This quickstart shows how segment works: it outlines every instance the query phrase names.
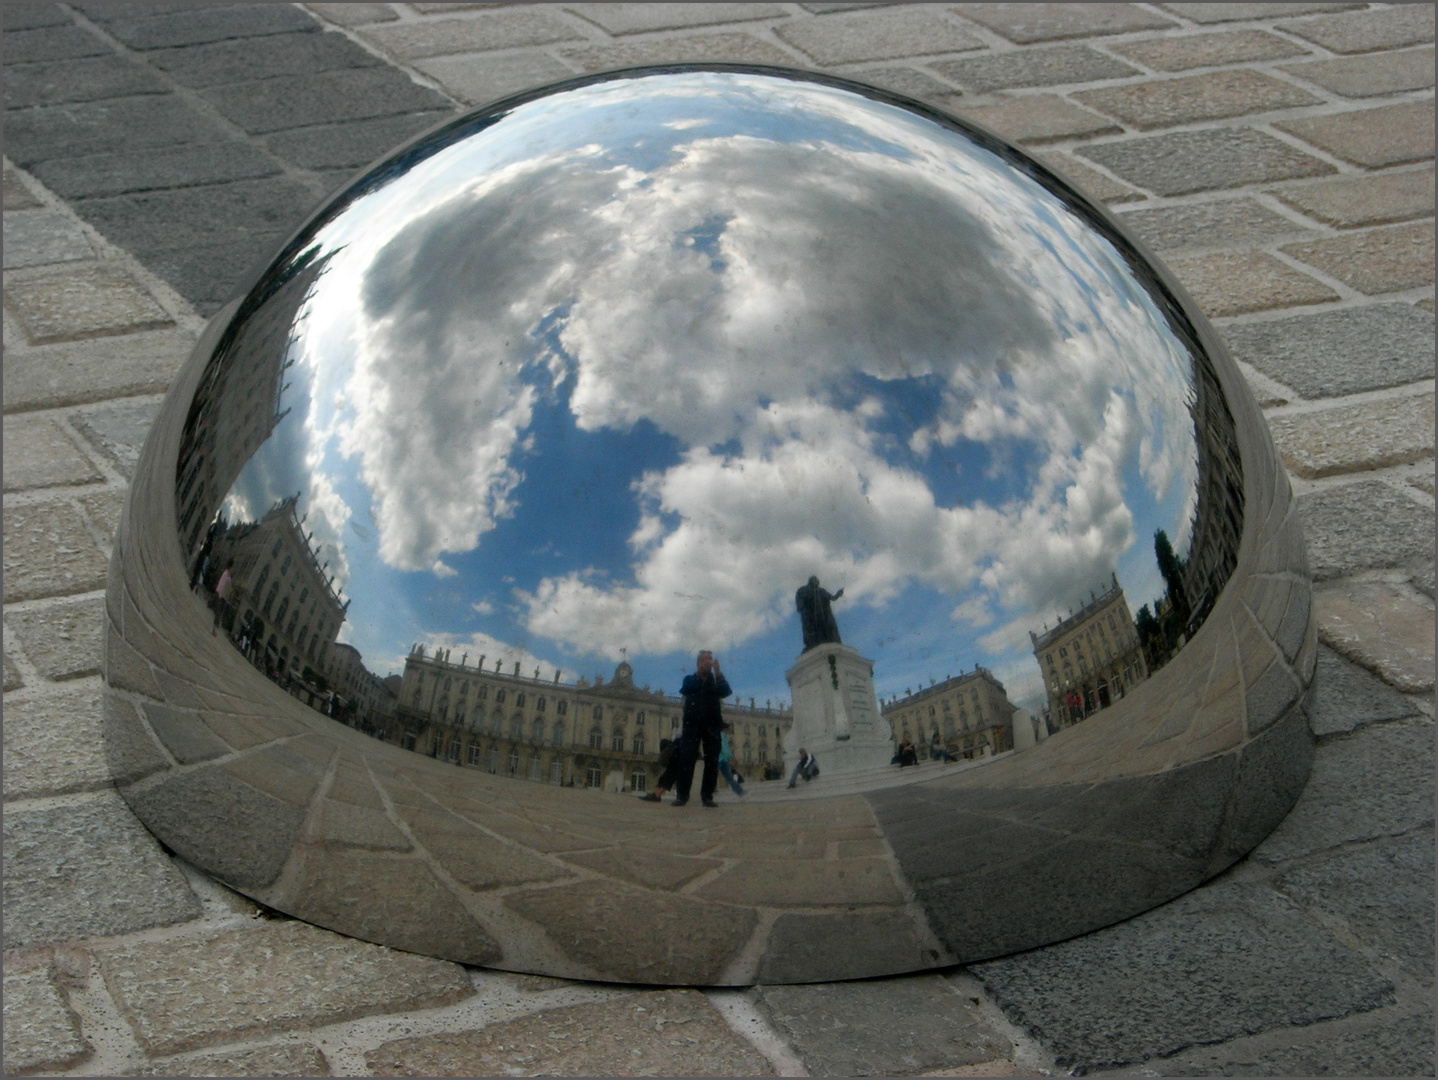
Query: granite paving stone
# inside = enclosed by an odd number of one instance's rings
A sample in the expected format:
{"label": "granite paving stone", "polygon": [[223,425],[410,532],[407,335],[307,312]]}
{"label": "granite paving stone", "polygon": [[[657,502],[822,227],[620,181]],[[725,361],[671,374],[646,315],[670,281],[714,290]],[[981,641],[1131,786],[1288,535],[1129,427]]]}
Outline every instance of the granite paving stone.
{"label": "granite paving stone", "polygon": [[1249,857],[1261,863],[1277,864],[1317,852],[1432,827],[1434,819],[1432,784],[1434,751],[1432,722],[1419,718],[1413,721],[1376,724],[1317,747],[1307,785],[1292,811]]}
{"label": "granite paving stone", "polygon": [[551,12],[532,7],[481,13],[467,18],[416,21],[366,27],[356,32],[401,60],[539,45],[583,39],[583,35]]}
{"label": "granite paving stone", "polygon": [[72,415],[72,422],[84,437],[104,454],[127,479],[132,477],[134,468],[148,432],[159,408],[159,401],[151,400],[110,403],[89,408]]}
{"label": "granite paving stone", "polygon": [[1286,58],[1307,53],[1303,47],[1263,30],[1239,30],[1218,33],[1113,42],[1107,47],[1152,69],[1163,71],[1182,71],[1200,67]]}
{"label": "granite paving stone", "polygon": [[558,50],[562,57],[587,72],[654,63],[713,61],[717,62],[758,63],[793,67],[797,64],[794,56],[768,42],[745,33],[715,33],[678,38],[632,39],[611,45],[580,47],[563,47]]}
{"label": "granite paving stone", "polygon": [[22,799],[55,796],[102,789],[111,785],[111,776],[100,742],[100,698],[98,684],[87,680],[86,684],[67,688],[57,693],[6,702],[3,741],[4,798],[7,803]]}
{"label": "granite paving stone", "polygon": [[10,658],[9,653],[3,653],[3,691],[7,693],[13,690],[21,688],[24,684],[21,674]]}
{"label": "granite paving stone", "polygon": [[1090,197],[1104,203],[1118,204],[1145,200],[1144,195],[1067,154],[1056,152],[1037,152],[1032,155],[1053,171],[1069,181]]}
{"label": "granite paving stone", "polygon": [[1434,284],[1434,222],[1429,220],[1285,246],[1284,252],[1342,281],[1351,287],[1371,296]]}
{"label": "granite paving stone", "polygon": [[1191,892],[1157,909],[1102,931],[971,968],[1012,1022],[1027,1028],[1053,1053],[1059,1067],[1089,1071],[1159,1058],[1194,1045],[1219,1042],[1280,1027],[1293,1027],[1371,1010],[1392,1002],[1393,986],[1359,955],[1321,932],[1318,924],[1289,900],[1262,886],[1232,882]]}
{"label": "granite paving stone", "polygon": [[758,983],[824,982],[867,977],[886,972],[905,973],[931,966],[935,958],[917,937],[913,920],[907,911],[894,909],[864,913],[843,912],[827,914],[785,913],[774,922],[757,976]]}
{"label": "granite paving stone", "polygon": [[951,100],[961,96],[959,90],[924,73],[908,67],[895,66],[864,69],[857,72],[846,73],[846,77],[886,89],[905,96],[942,105],[951,105]]}
{"label": "granite paving stone", "polygon": [[6,156],[24,169],[54,158],[70,158],[102,153],[129,152],[158,147],[191,146],[224,140],[227,136],[211,120],[175,94],[136,96],[15,111],[6,117]]}
{"label": "granite paving stone", "polygon": [[500,1075],[592,1076],[618,1075],[725,1076],[774,1075],[768,1061],[731,1029],[705,997],[694,990],[681,989],[627,995],[620,998],[558,1008],[469,1031],[415,1037],[391,1041],[366,1054],[366,1063],[374,1076],[477,1076]]}
{"label": "granite paving stone", "polygon": [[68,24],[70,20],[63,10],[53,3],[25,2],[6,3],[3,8],[3,27],[6,32],[47,26]]}
{"label": "granite paving stone", "polygon": [[174,325],[169,315],[125,268],[113,263],[88,263],[78,265],[28,269],[23,276],[13,272],[5,280],[5,303],[31,345],[123,334]]}
{"label": "granite paving stone", "polygon": [[208,88],[201,93],[224,115],[252,135],[300,127],[437,109],[448,105],[444,98],[429,88],[418,85],[394,69],[381,66],[338,70],[304,75],[284,75]]}
{"label": "granite paving stone", "polygon": [[899,978],[821,985],[763,986],[756,991],[757,1003],[795,1048],[810,1075],[840,1075],[845,1076],[933,1074],[960,1067],[1009,1058],[1013,1046],[982,1017],[975,1002],[960,995],[944,978],[933,974]]}
{"label": "granite paving stone", "polygon": [[306,169],[355,169],[368,164],[426,130],[451,117],[453,112],[447,109],[338,124],[331,124],[275,133],[267,137],[265,142],[270,151],[285,160]]}
{"label": "granite paving stone", "polygon": [[1199,3],[1164,3],[1160,6],[1173,13],[1204,25],[1235,21],[1263,19],[1285,16],[1338,12],[1365,7],[1360,3],[1308,3],[1288,2],[1257,3],[1234,2],[1230,3],[1203,2]]}
{"label": "granite paving stone", "polygon": [[49,160],[33,166],[36,177],[56,194],[66,199],[82,199],[156,190],[215,184],[278,175],[283,169],[282,164],[246,142],[230,141],[187,146],[152,148],[133,152],[123,151]]}
{"label": "granite paving stone", "polygon": [[1398,1010],[1386,1009],[1326,1025],[1320,1025],[1297,1032],[1278,1032],[1215,1047],[1196,1048],[1165,1060],[1147,1063],[1141,1075],[1188,1076],[1428,1076],[1434,1073],[1433,1012],[1393,1016]]}
{"label": "granite paving stone", "polygon": [[1338,652],[1372,670],[1401,691],[1424,694],[1433,690],[1435,654],[1433,606],[1418,602],[1385,582],[1348,582],[1317,590],[1314,599],[1320,639]]}
{"label": "granite paving stone", "polygon": [[1368,97],[1429,88],[1434,85],[1434,51],[1431,47],[1397,52],[1327,60],[1283,66],[1282,70],[1346,97]]}
{"label": "granite paving stone", "polygon": [[6,164],[3,169],[3,207],[4,211],[35,209],[41,208],[43,204],[32,194],[19,178],[18,173]]}
{"label": "granite paving stone", "polygon": [[912,56],[965,51],[983,48],[982,42],[943,16],[936,7],[920,7],[891,10],[867,10],[781,24],[775,30],[776,35],[821,65],[887,60]]}
{"label": "granite paving stone", "polygon": [[12,31],[7,28],[0,43],[0,54],[5,65],[63,60],[110,55],[112,50],[104,41],[70,23],[35,29]]}
{"label": "granite paving stone", "polygon": [[964,5],[956,9],[966,18],[976,21],[1017,44],[1030,44],[1042,41],[1147,30],[1175,28],[1178,24],[1172,20],[1132,4],[1106,3],[980,3]]}
{"label": "granite paving stone", "polygon": [[[593,880],[579,884],[510,892],[503,900],[508,911],[538,925],[558,947],[577,961],[620,981],[701,985],[716,981],[726,966],[748,940],[756,919],[753,909],[657,893],[608,882]],[[632,941],[651,938],[675,943],[665,950],[632,950]]]}
{"label": "granite paving stone", "polygon": [[36,504],[6,507],[3,516],[3,603],[93,591],[104,588],[109,563],[86,529],[78,507],[68,502],[45,502]]}
{"label": "granite paving stone", "polygon": [[1082,147],[1076,153],[1108,168],[1124,180],[1166,197],[1208,190],[1334,173],[1335,167],[1257,130],[1244,128],[1200,130],[1145,137]]}
{"label": "granite paving stone", "polygon": [[[1434,975],[1434,838],[1431,832],[1419,833],[1355,849],[1348,849],[1321,860],[1304,863],[1278,877],[1276,886],[1302,905],[1338,917],[1362,943],[1397,961],[1415,979],[1431,986]],[[1382,882],[1382,888],[1374,889],[1374,882]]]}
{"label": "granite paving stone", "polygon": [[233,84],[283,76],[304,76],[344,69],[381,66],[382,61],[339,33],[310,33],[306,32],[224,41],[204,45],[158,51],[145,59],[185,86],[201,89],[224,84]]}
{"label": "granite paving stone", "polygon": [[1203,247],[1243,248],[1264,246],[1279,238],[1311,233],[1300,225],[1249,198],[1170,206],[1158,209],[1137,209],[1120,213],[1119,219],[1129,231],[1157,251],[1172,251]]}
{"label": "granite paving stone", "polygon": [[1014,88],[1088,82],[1137,75],[1140,70],[1086,45],[1068,45],[935,62],[928,65],[942,76],[969,90],[980,93]]}
{"label": "granite paving stone", "polygon": [[610,34],[619,36],[659,30],[672,30],[690,27],[755,20],[781,18],[788,14],[780,5],[761,3],[726,3],[712,2],[700,4],[678,3],[583,3],[567,5],[566,9],[599,26]]}
{"label": "granite paving stone", "polygon": [[450,95],[472,105],[487,104],[514,93],[573,77],[573,71],[544,52],[534,51],[478,58],[474,56],[444,56],[415,61],[414,66],[441,84]]}
{"label": "granite paving stone", "polygon": [[1307,314],[1258,323],[1225,326],[1221,331],[1232,355],[1311,399],[1333,397],[1405,384],[1434,376],[1434,316],[1408,304],[1387,303]]}
{"label": "granite paving stone", "polygon": [[71,438],[50,415],[14,416],[3,425],[3,487],[5,492],[57,486],[90,484],[101,481],[105,478],[78,449]]}
{"label": "granite paving stone", "polygon": [[110,55],[60,60],[33,64],[7,64],[4,69],[4,106],[8,109],[97,100],[143,94],[167,94],[171,92],[169,85],[153,72],[127,58]]}
{"label": "granite paving stone", "polygon": [[96,254],[84,233],[72,220],[61,214],[46,210],[6,212],[3,224],[3,269],[94,259]]}
{"label": "granite paving stone", "polygon": [[1055,95],[1030,95],[993,105],[961,107],[956,110],[963,116],[1013,141],[1025,143],[1040,143],[1118,132],[1119,127],[1103,117],[1073,104]]}
{"label": "granite paving stone", "polygon": [[388,4],[368,2],[369,3],[312,3],[305,6],[323,18],[337,25],[349,27],[366,25],[378,22],[390,22],[398,19],[398,14]]}
{"label": "granite paving stone", "polygon": [[27,658],[43,677],[58,681],[98,674],[102,650],[102,634],[104,622],[104,599],[96,597],[59,601],[40,607],[11,611],[5,615],[5,622],[14,631]]}
{"label": "granite paving stone", "polygon": [[1320,99],[1292,85],[1262,73],[1246,69],[1237,69],[1075,93],[1075,100],[1115,117],[1140,130],[1146,130],[1321,103]]}
{"label": "granite paving stone", "polygon": [[359,1016],[439,1007],[470,997],[474,993],[464,969],[456,965],[359,942],[297,921],[285,921],[205,934],[180,941],[147,941],[107,948],[99,953],[104,981],[147,1054],[169,1054],[221,1042],[333,1023]]}
{"label": "granite paving stone", "polygon": [[1429,159],[1434,156],[1434,106],[1432,100],[1389,105],[1376,108],[1279,121],[1274,126],[1352,163],[1372,168],[1377,168]]}
{"label": "granite paving stone", "polygon": [[1269,418],[1269,428],[1287,465],[1296,474],[1309,479],[1349,472],[1364,471],[1431,458],[1434,452],[1434,397],[1430,394],[1349,405],[1319,411]]}
{"label": "granite paving stone", "polygon": [[1210,317],[1230,316],[1272,309],[1320,303],[1339,299],[1339,294],[1318,280],[1286,264],[1267,251],[1233,252],[1167,259],[1168,266],[1192,295],[1202,311]]}
{"label": "granite paving stone", "polygon": [[74,1066],[91,1055],[91,1047],[82,1034],[79,1019],[64,997],[52,967],[48,964],[26,970],[6,971],[3,978],[3,1065],[6,1076],[45,1070],[63,1070]]}
{"label": "granite paving stone", "polygon": [[324,1056],[315,1046],[305,1043],[286,1042],[245,1050],[233,1050],[187,1055],[149,1063],[138,1068],[132,1075],[143,1076],[252,1076],[259,1077],[328,1076],[333,1075]]}
{"label": "granite paving stone", "polygon": [[1346,734],[1369,724],[1412,716],[1417,712],[1409,700],[1367,671],[1340,656],[1327,647],[1319,645],[1313,693],[1308,704],[1310,725],[1314,734],[1320,738],[1333,735]]}
{"label": "granite paving stone", "polygon": [[1297,506],[1308,548],[1309,563],[1316,580],[1323,581],[1366,569],[1401,565],[1413,560],[1434,560],[1434,513],[1379,480],[1361,480],[1299,497]]}
{"label": "granite paving stone", "polygon": [[105,791],[78,801],[36,809],[16,805],[7,809],[3,819],[4,948],[17,949],[92,936],[104,937],[188,921],[202,914],[199,902],[177,869],[114,791]]}
{"label": "granite paving stone", "polygon": [[1433,215],[1434,209],[1434,172],[1430,169],[1359,177],[1342,177],[1310,184],[1275,189],[1274,194],[1290,206],[1322,222],[1343,228],[1382,224]]}
{"label": "granite paving stone", "polygon": [[1318,44],[1334,52],[1347,54],[1370,52],[1432,42],[1434,38],[1434,13],[1431,5],[1416,4],[1412,5],[1397,5],[1388,9],[1346,13],[1323,18],[1288,21],[1277,24],[1277,28]]}
{"label": "granite paving stone", "polygon": [[314,17],[293,5],[247,4],[196,6],[186,10],[159,11],[150,15],[142,5],[116,5],[92,3],[77,6],[88,17],[103,26],[105,30],[129,48],[143,51],[201,44],[233,38],[258,36],[319,29]]}

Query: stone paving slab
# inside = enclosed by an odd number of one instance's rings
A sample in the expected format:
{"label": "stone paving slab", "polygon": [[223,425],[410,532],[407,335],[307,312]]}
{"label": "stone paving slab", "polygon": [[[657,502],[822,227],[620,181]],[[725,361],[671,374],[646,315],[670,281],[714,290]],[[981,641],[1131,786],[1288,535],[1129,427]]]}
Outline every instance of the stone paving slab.
{"label": "stone paving slab", "polygon": [[[969,999],[964,998],[948,981],[936,974],[825,985],[765,986],[755,991],[758,1002],[771,1021],[788,1037],[810,1075],[851,1076],[932,1074],[1007,1057],[1011,1048]],[[831,946],[843,948],[837,939]]]}
{"label": "stone paving slab", "polygon": [[112,778],[101,743],[99,685],[89,680],[83,685],[71,687],[59,694],[7,702],[5,707],[3,776],[5,802],[33,798],[100,790],[111,786]]}
{"label": "stone paving slab", "polygon": [[3,269],[94,259],[95,251],[81,229],[63,215],[48,210],[37,210],[27,213],[7,213],[4,218]]}
{"label": "stone paving slab", "polygon": [[627,995],[617,1000],[569,1006],[467,1032],[416,1037],[389,1042],[364,1056],[373,1076],[479,1076],[502,1075],[585,1076],[622,1075],[717,1076],[773,1076],[769,1062],[728,1026],[704,996],[689,989]]}
{"label": "stone paving slab", "polygon": [[78,507],[68,502],[47,502],[6,508],[3,523],[4,571],[3,590],[5,603],[44,597],[95,591],[104,587],[107,574],[107,560],[90,534]]}
{"label": "stone paving slab", "polygon": [[5,284],[6,305],[24,331],[26,343],[33,345],[122,334],[174,325],[170,316],[126,269],[110,263],[89,263],[70,267],[64,266],[27,269],[8,273]]}
{"label": "stone paving slab", "polygon": [[1294,474],[1310,479],[1413,462],[1434,456],[1434,395],[1424,394],[1270,418],[1269,426],[1283,458]]}
{"label": "stone paving slab", "polygon": [[1221,1042],[1274,1027],[1294,1027],[1372,1010],[1393,1002],[1393,985],[1359,955],[1319,929],[1319,925],[1287,899],[1259,886],[1232,883],[1208,886],[1104,932],[970,968],[1012,1020],[1033,1030],[1053,1051],[1059,1067],[1089,1071],[1167,1056],[1197,1044]]}
{"label": "stone paving slab", "polygon": [[1371,674],[1325,647],[1319,647],[1314,684],[1316,688],[1309,703],[1310,725],[1318,738],[1348,733],[1368,724],[1386,720],[1399,719],[1415,715],[1415,709],[1411,702]]}
{"label": "stone paving slab", "polygon": [[1124,180],[1160,195],[1172,196],[1297,178],[1327,175],[1337,171],[1334,166],[1256,129],[1220,128],[1152,136],[1079,148],[1077,153],[1111,170]]}
{"label": "stone paving slab", "polygon": [[1385,10],[1356,12],[1315,19],[1288,21],[1277,24],[1279,29],[1298,36],[1341,54],[1363,53],[1429,42],[1434,40],[1434,14],[1430,5],[1413,5],[1390,8]]}
{"label": "stone paving slab", "polygon": [[1273,194],[1294,208],[1324,223],[1345,228],[1382,224],[1432,215],[1434,211],[1434,174],[1431,169],[1352,178],[1346,177],[1300,186],[1277,189]]}
{"label": "stone paving slab", "polygon": [[1310,566],[1316,580],[1323,581],[1370,568],[1400,566],[1412,562],[1432,562],[1434,557],[1434,512],[1378,480],[1361,480],[1301,496],[1297,505],[1308,547]]}
{"label": "stone paving slab", "polygon": [[108,947],[98,953],[104,980],[147,1053],[172,1053],[265,1033],[332,1023],[356,1016],[446,1005],[474,994],[466,973],[456,965],[366,944],[295,921],[285,920],[187,938],[181,950],[162,942],[144,942]]}
{"label": "stone paving slab", "polygon": [[94,340],[64,343],[32,349],[12,347],[7,339],[3,377],[3,397],[5,413],[101,401],[113,398],[164,392],[194,345],[194,335],[178,329]]}
{"label": "stone paving slab", "polygon": [[150,835],[125,808],[115,793],[105,792],[65,804],[35,810],[16,805],[4,814],[4,948],[17,949],[93,936],[104,937],[191,920],[201,915],[200,905],[186,883]]}
{"label": "stone paving slab", "polygon": [[47,964],[27,970],[5,972],[3,982],[3,1059],[5,1076],[44,1070],[65,1070],[90,1056],[91,1048],[83,1036],[79,1019],[66,1001],[51,967]]}
{"label": "stone paving slab", "polygon": [[180,1056],[145,1065],[133,1073],[138,1076],[248,1076],[261,1077],[328,1076],[333,1075],[323,1054],[312,1045],[297,1043],[281,1043],[247,1050],[233,1050]]}
{"label": "stone paving slab", "polygon": [[104,481],[104,477],[51,416],[38,415],[14,417],[4,423],[3,485],[6,492],[61,486],[85,485]]}
{"label": "stone paving slab", "polygon": [[1434,50],[1430,47],[1395,53],[1326,60],[1283,66],[1280,70],[1346,97],[1368,97],[1429,88],[1434,85]]}
{"label": "stone paving slab", "polygon": [[1313,601],[1321,639],[1339,653],[1379,674],[1387,682],[1401,691],[1426,694],[1434,688],[1434,612],[1431,605],[1419,602],[1388,584],[1379,582],[1351,582],[1317,590]]}

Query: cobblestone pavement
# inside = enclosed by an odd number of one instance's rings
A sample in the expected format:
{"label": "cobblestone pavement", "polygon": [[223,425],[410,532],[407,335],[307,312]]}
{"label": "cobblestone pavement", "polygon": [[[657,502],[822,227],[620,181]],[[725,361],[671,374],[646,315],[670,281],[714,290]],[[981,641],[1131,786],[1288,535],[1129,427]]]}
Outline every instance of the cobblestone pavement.
{"label": "cobblestone pavement", "polygon": [[[4,4],[4,1060],[6,1073],[179,1075],[824,1074],[1432,1075],[1433,1071],[1434,7],[1351,4],[347,4]],[[207,317],[319,198],[381,152],[465,106],[573,74],[632,64],[696,59],[781,63],[856,76],[962,113],[1021,143],[1115,210],[1176,272],[1223,333],[1264,407],[1304,509],[1322,644],[1312,722],[1319,744],[1311,781],[1293,813],[1251,856],[1198,891],[1102,932],[958,971],[873,981],[716,992],[601,986],[467,968],[361,943],[262,911],[161,849],[116,797],[99,743],[99,646],[109,542],[133,464],[156,405]]]}

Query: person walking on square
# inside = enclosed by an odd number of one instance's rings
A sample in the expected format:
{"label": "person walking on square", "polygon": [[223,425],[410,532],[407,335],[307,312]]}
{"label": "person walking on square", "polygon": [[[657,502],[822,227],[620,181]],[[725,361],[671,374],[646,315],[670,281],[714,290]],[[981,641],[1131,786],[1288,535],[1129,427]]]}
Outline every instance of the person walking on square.
{"label": "person walking on square", "polygon": [[741,779],[732,771],[732,749],[728,731],[732,725],[725,724],[721,734],[721,749],[718,761],[718,766],[720,773],[736,796],[744,796],[744,790]]}
{"label": "person walking on square", "polygon": [[723,723],[720,702],[733,692],[711,650],[703,650],[697,656],[695,673],[685,677],[680,690],[683,701],[683,720],[676,758],[678,762],[674,806],[685,806],[689,799],[699,751],[702,742],[705,760],[700,792],[703,806],[716,807],[713,796],[717,787]]}
{"label": "person walking on square", "polygon": [[661,803],[664,794],[673,787],[678,771],[677,747],[673,741],[663,737],[659,743],[658,763],[661,769],[661,774],[653,789],[638,798],[642,801]]}

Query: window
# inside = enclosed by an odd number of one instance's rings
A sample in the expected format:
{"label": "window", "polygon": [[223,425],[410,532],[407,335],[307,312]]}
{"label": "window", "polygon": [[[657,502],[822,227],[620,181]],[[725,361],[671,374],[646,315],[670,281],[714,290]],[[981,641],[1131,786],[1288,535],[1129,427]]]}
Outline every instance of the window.
{"label": "window", "polygon": [[257,581],[253,592],[258,595],[267,581],[271,567],[268,563],[262,571]]}
{"label": "window", "polygon": [[300,596],[298,602],[302,606],[308,596],[308,588],[302,588]]}
{"label": "window", "polygon": [[280,573],[283,576],[288,570],[292,561],[291,555],[286,554],[281,566]]}
{"label": "window", "polygon": [[625,743],[624,732],[620,729],[616,729],[612,732],[611,739],[611,749],[615,752],[623,752]]}
{"label": "window", "polygon": [[497,703],[503,703],[506,699],[506,692],[502,687],[496,691],[495,699]]}
{"label": "window", "polygon": [[277,594],[279,583],[277,582],[272,584],[268,593],[261,611],[261,615],[268,616],[273,602]]}
{"label": "window", "polygon": [[512,739],[519,740],[523,738],[523,731],[522,718],[516,714],[511,720],[509,730],[509,734]]}
{"label": "window", "polygon": [[446,721],[448,709],[446,705],[441,705],[438,710],[438,719],[442,722]]}
{"label": "window", "polygon": [[446,691],[450,690],[451,686],[451,678],[445,678],[443,686],[443,690]]}
{"label": "window", "polygon": [[466,713],[465,703],[461,702],[456,705],[455,712],[455,719],[456,723],[463,723]]}
{"label": "window", "polygon": [[562,784],[562,761],[557,756],[551,760],[550,769],[550,782],[554,784]]}
{"label": "window", "polygon": [[282,623],[285,615],[288,612],[289,598],[287,595],[282,601],[275,617],[275,621],[277,625]]}
{"label": "window", "polygon": [[601,706],[595,705],[592,710],[592,718],[597,721],[602,719],[603,711]]}
{"label": "window", "polygon": [[512,776],[516,776],[518,772],[519,760],[519,756],[517,750],[511,750],[508,759],[508,775]]}
{"label": "window", "polygon": [[476,696],[477,700],[486,700],[488,697],[488,685],[482,684],[477,688]]}
{"label": "window", "polygon": [[413,696],[412,702],[415,707],[419,706],[421,702],[422,688],[416,687]]}
{"label": "window", "polygon": [[470,742],[467,748],[467,764],[470,766],[477,766],[480,764],[481,750],[481,745],[477,742]]}
{"label": "window", "polygon": [[503,719],[501,711],[497,709],[491,714],[490,723],[490,729],[491,733],[497,736],[503,733]]}
{"label": "window", "polygon": [[641,793],[646,790],[647,777],[645,771],[636,768],[631,775],[631,786],[633,791]]}
{"label": "window", "polygon": [[556,711],[558,715],[563,716],[567,714],[567,701],[562,700],[557,703]]}
{"label": "window", "polygon": [[645,726],[646,719],[646,715],[644,711],[639,711],[635,719],[635,723],[637,727],[641,727]]}
{"label": "window", "polygon": [[498,750],[494,747],[490,747],[487,755],[486,764],[487,771],[491,773],[497,772],[498,760]]}
{"label": "window", "polygon": [[552,744],[555,746],[562,746],[564,742],[564,726],[563,722],[556,722],[552,730]]}
{"label": "window", "polygon": [[596,765],[589,765],[586,770],[586,787],[596,788],[600,787],[602,782],[602,776],[600,768]]}
{"label": "window", "polygon": [[281,540],[277,540],[272,548],[271,557],[272,559],[277,557],[282,547],[283,541]]}
{"label": "window", "polygon": [[546,697],[540,696],[536,703],[536,711],[542,713],[546,711]]}
{"label": "window", "polygon": [[537,745],[542,743],[544,739],[544,724],[541,719],[537,719],[532,722],[530,741]]}
{"label": "window", "polygon": [[538,781],[541,776],[541,757],[537,754],[531,754],[528,759],[527,776],[532,781]]}
{"label": "window", "polygon": [[641,732],[635,734],[632,741],[632,752],[637,755],[641,755],[645,753],[645,735]]}
{"label": "window", "polygon": [[602,749],[603,741],[602,730],[597,727],[593,727],[589,733],[589,747],[596,750]]}
{"label": "window", "polygon": [[760,725],[758,728],[758,735],[761,740],[766,737],[766,729],[764,725]]}
{"label": "window", "polygon": [[516,702],[516,706],[520,708],[524,707],[526,698],[525,693],[521,691],[517,695]]}

